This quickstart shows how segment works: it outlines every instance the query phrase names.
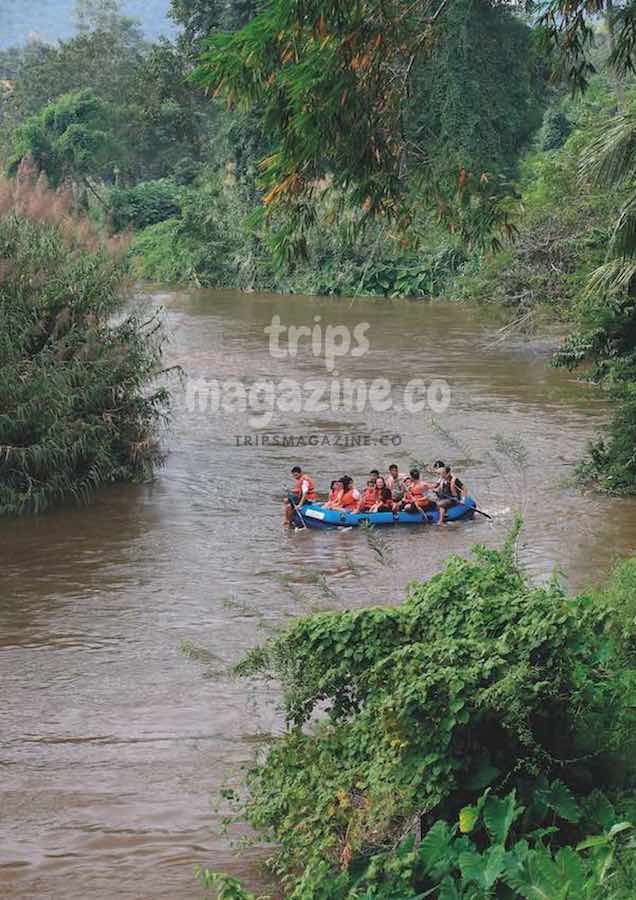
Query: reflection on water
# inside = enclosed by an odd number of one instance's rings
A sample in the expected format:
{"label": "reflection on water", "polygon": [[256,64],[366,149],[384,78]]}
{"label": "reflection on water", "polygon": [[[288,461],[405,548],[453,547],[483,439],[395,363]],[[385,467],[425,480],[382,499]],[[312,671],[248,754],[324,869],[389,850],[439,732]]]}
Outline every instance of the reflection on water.
{"label": "reflection on water", "polygon": [[[312,609],[398,602],[406,581],[435,572],[449,552],[465,553],[474,542],[500,543],[518,506],[524,510],[523,561],[532,576],[545,579],[559,565],[577,586],[600,576],[615,556],[635,552],[636,505],[580,496],[562,482],[607,412],[597,395],[546,365],[546,345],[509,346],[492,340],[494,329],[467,309],[402,302],[343,301],[202,291],[143,295],[138,302],[164,305],[171,338],[169,354],[192,378],[325,378],[325,363],[302,344],[296,359],[272,360],[264,330],[276,313],[286,325],[339,324],[369,323],[370,353],[340,363],[341,374],[356,378],[387,377],[397,391],[413,377],[446,379],[452,388],[451,408],[434,423],[429,416],[394,412],[357,414],[277,415],[266,430],[294,434],[392,433],[401,437],[399,448],[318,446],[300,453],[290,448],[236,446],[236,435],[254,434],[241,414],[189,414],[178,386],[166,468],[153,486],[106,490],[89,508],[58,511],[41,519],[1,523],[0,668],[3,701],[0,707],[2,794],[0,802],[0,892],[3,897],[192,898],[200,896],[192,871],[195,861],[255,878],[255,853],[236,854],[215,829],[219,819],[210,802],[226,779],[254,756],[254,736],[282,728],[272,692],[264,687],[247,687],[226,676],[227,666],[289,617]],[[445,529],[383,531],[396,564],[379,566],[361,533],[282,532],[279,500],[291,464],[300,460],[323,486],[345,470],[363,478],[370,467],[438,458],[453,460],[493,522],[482,519]],[[497,448],[496,434],[519,440],[528,454],[523,466]],[[327,590],[311,577],[316,572],[326,576]]]}

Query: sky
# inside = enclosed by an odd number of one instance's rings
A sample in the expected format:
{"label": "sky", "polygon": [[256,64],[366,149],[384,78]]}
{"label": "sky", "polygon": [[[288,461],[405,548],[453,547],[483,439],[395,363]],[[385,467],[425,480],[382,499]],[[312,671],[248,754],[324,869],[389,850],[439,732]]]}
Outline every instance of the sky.
{"label": "sky", "polygon": [[[47,40],[71,37],[75,31],[72,15],[76,0],[0,0],[0,47],[6,47],[16,43],[23,43],[29,35],[35,33]],[[124,12],[141,20],[145,36],[153,39],[162,34],[173,35],[176,27],[166,15],[171,0],[126,0],[123,4]]]}

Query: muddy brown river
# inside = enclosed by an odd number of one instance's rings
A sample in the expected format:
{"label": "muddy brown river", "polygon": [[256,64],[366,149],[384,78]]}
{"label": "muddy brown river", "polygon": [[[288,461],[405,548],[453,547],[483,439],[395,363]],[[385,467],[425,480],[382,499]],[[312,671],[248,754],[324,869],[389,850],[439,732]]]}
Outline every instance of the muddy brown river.
{"label": "muddy brown river", "polygon": [[[504,340],[496,325],[461,307],[414,303],[249,295],[212,291],[146,292],[135,300],[141,307],[162,306],[170,339],[167,357],[184,368],[185,380],[174,385],[174,420],[164,439],[169,457],[154,485],[107,489],[87,508],[70,507],[42,517],[0,523],[0,897],[12,898],[199,898],[202,893],[192,873],[197,862],[259,882],[259,849],[236,851],[231,835],[221,834],[217,794],[252,759],[259,737],[282,728],[273,687],[240,683],[227,674],[229,664],[292,617],[309,610],[399,602],[406,581],[433,573],[449,553],[466,553],[474,542],[501,543],[518,507],[526,517],[520,557],[532,578],[544,579],[560,568],[575,588],[600,578],[614,559],[636,550],[636,503],[580,496],[564,483],[588,440],[602,425],[609,411],[595,391],[548,367],[549,343]],[[452,461],[492,521],[481,518],[445,529],[389,529],[383,533],[390,565],[381,564],[360,531],[283,533],[279,499],[293,463],[300,460],[323,487],[346,470],[363,483],[369,468],[440,458]],[[299,384],[340,377],[390,381],[389,409],[277,409],[272,416],[239,409],[225,398],[219,411],[193,403],[195,386],[287,379]],[[304,337],[295,357],[272,356],[266,328],[277,314],[283,327],[367,326],[368,352],[336,358],[336,377]],[[450,387],[450,406],[440,413],[403,408],[404,389],[413,378],[444,381]],[[292,437],[308,446],[283,446]]]}

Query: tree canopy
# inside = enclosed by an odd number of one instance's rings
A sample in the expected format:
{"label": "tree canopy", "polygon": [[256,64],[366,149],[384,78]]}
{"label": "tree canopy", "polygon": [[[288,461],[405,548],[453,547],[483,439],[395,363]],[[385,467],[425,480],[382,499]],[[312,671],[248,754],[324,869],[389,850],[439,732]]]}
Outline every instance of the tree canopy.
{"label": "tree canopy", "polygon": [[[329,179],[363,215],[389,216],[409,225],[414,202],[425,200],[468,242],[478,242],[498,227],[506,228],[509,221],[499,201],[502,189],[493,175],[522,148],[537,115],[532,110],[532,65],[529,29],[511,15],[507,7],[485,2],[382,2],[375,0],[362,4],[317,0],[307,3],[274,0],[239,32],[210,37],[195,76],[198,84],[226,97],[229,104],[259,107],[264,131],[274,133],[278,145],[261,164],[267,189],[265,205],[295,211],[301,222],[305,207]],[[506,88],[515,83],[515,91],[503,100],[500,87],[505,78]],[[482,152],[474,153],[475,136]],[[500,50],[493,59],[492,48],[497,44]]]}
{"label": "tree canopy", "polygon": [[108,114],[105,106],[90,90],[64,95],[24,122],[14,133],[14,152],[8,163],[8,173],[15,175],[24,159],[29,156],[39,171],[44,172],[53,186],[58,186],[67,179],[80,180],[103,174],[106,165],[112,162],[112,148],[110,144],[108,130]]}

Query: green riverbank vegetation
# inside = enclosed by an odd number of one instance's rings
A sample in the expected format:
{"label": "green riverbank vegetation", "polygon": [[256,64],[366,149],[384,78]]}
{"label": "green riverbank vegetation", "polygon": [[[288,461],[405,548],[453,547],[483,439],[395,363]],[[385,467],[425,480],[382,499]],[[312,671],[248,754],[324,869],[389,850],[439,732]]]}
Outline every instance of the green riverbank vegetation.
{"label": "green riverbank vegetation", "polygon": [[75,37],[53,45],[35,41],[0,52],[0,152],[12,177],[24,159],[44,172],[51,185],[71,184],[75,206],[109,234],[131,236],[128,261],[135,277],[157,282],[323,294],[441,298],[486,304],[505,310],[516,328],[529,330],[547,318],[558,320],[570,335],[554,362],[580,370],[609,391],[618,408],[601,441],[591,447],[579,478],[611,493],[631,493],[636,489],[633,290],[636,245],[633,201],[636,101],[632,5],[600,4],[596,17],[580,2],[556,1],[532,14],[486,0],[462,0],[436,5],[371,2],[367,7],[282,2],[173,0],[170,13],[179,30],[175,41],[148,42],[114,0],[82,4],[82,26]]}
{"label": "green riverbank vegetation", "polygon": [[168,396],[164,387],[150,388],[159,370],[162,339],[158,321],[151,317],[144,320],[125,311],[125,242],[115,237],[105,243],[88,220],[74,214],[72,194],[52,191],[23,164],[14,182],[0,181],[0,447],[0,516],[43,511],[65,499],[86,500],[97,487],[124,481],[146,480],[161,460],[155,433],[167,410]]}
{"label": "green riverbank vegetation", "polygon": [[[500,552],[476,547],[470,560],[451,556],[444,571],[424,583],[412,583],[401,606],[316,614],[299,621],[251,653],[237,666],[239,675],[273,678],[281,684],[287,731],[264,747],[247,774],[244,797],[235,796],[237,819],[246,819],[274,849],[269,865],[283,884],[285,896],[299,900],[390,900],[522,898],[529,900],[631,900],[636,892],[635,787],[636,634],[635,623],[636,567],[633,560],[621,564],[605,589],[569,597],[556,580],[540,588],[529,583],[514,561],[515,533]],[[201,880],[222,898],[255,898],[233,878],[203,870]]]}

